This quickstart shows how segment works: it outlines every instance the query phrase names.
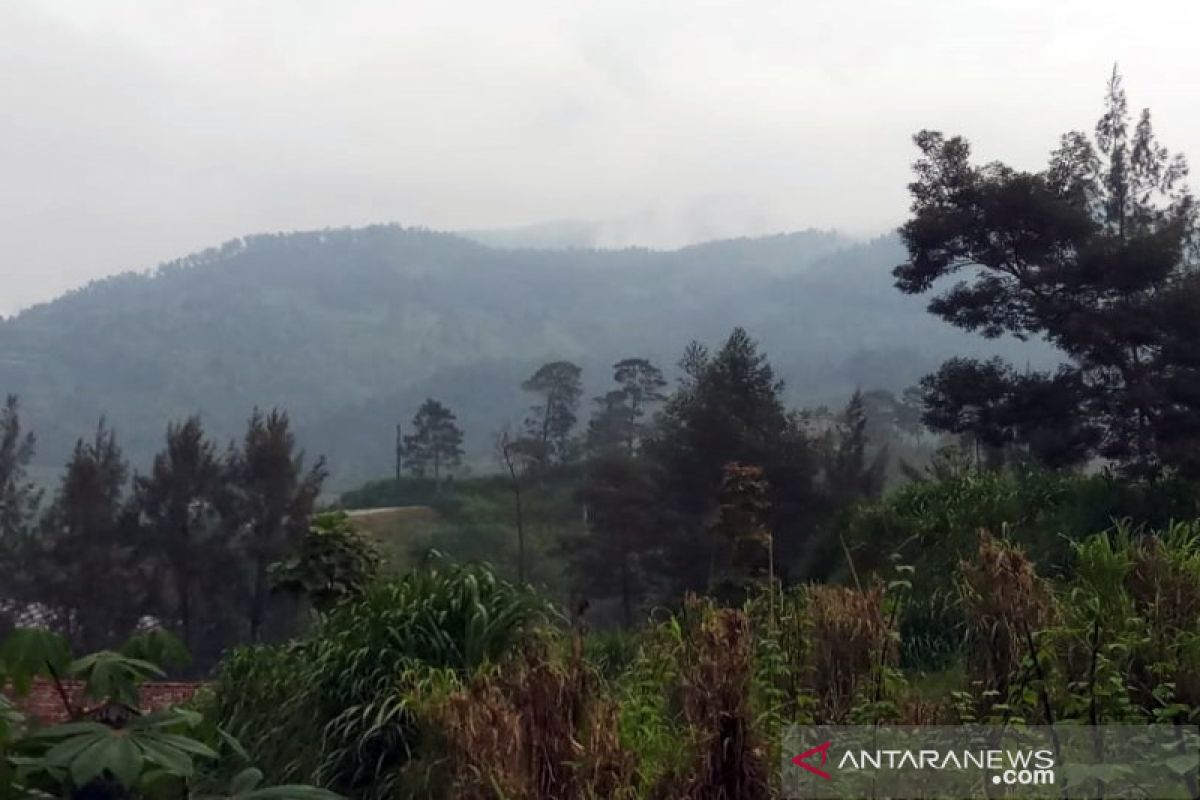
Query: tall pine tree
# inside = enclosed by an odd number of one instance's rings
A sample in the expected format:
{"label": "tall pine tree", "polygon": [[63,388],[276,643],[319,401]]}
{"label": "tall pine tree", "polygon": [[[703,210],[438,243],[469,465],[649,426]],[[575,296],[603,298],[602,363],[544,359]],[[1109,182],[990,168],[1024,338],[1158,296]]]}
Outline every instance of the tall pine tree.
{"label": "tall pine tree", "polygon": [[525,391],[538,395],[539,400],[530,407],[530,413],[526,421],[526,450],[530,452],[538,464],[544,467],[554,462],[565,463],[572,458],[572,433],[576,424],[579,400],[582,393],[580,368],[569,361],[555,361],[543,365],[520,386]]}
{"label": "tall pine tree", "polygon": [[456,418],[449,408],[431,398],[422,404],[412,421],[413,433],[404,438],[404,453],[409,469],[415,475],[423,477],[431,472],[436,487],[441,486],[441,479],[445,471],[459,465],[463,454],[463,435]]}
{"label": "tall pine tree", "polygon": [[[979,440],[1021,450],[1046,463],[1062,467],[1100,454],[1136,474],[1154,474],[1166,468],[1200,476],[1200,273],[1197,262],[1196,204],[1186,185],[1187,163],[1157,143],[1148,110],[1133,121],[1119,75],[1114,71],[1105,98],[1105,111],[1092,134],[1066,133],[1045,170],[1029,173],[1001,163],[973,164],[967,140],[925,130],[915,137],[921,153],[911,190],[913,217],[900,229],[910,258],[893,271],[902,292],[927,293],[950,276],[963,275],[929,302],[929,310],[954,325],[992,337],[1004,334],[1049,340],[1065,354],[1069,362],[1055,373],[1019,372],[1006,365],[957,359],[925,381],[926,422],[939,429],[971,433]],[[992,387],[985,399],[978,396],[982,382]]]}
{"label": "tall pine tree", "polygon": [[869,421],[862,392],[856,390],[838,419],[837,425],[828,438],[825,456],[825,482],[836,508],[860,500],[878,498],[883,491],[888,455],[886,444],[871,449],[867,433]]}
{"label": "tall pine tree", "polygon": [[34,520],[42,494],[28,478],[27,468],[34,455],[36,441],[34,434],[23,430],[20,417],[18,398],[14,395],[8,395],[0,415],[0,540],[7,541],[26,533]]}
{"label": "tall pine tree", "polygon": [[646,420],[652,408],[666,399],[664,391],[667,384],[660,369],[645,358],[626,358],[613,365],[613,380],[619,387],[594,400],[598,408],[589,423],[587,442],[589,450],[597,452],[616,447],[622,447],[632,456],[646,438],[648,428]]}
{"label": "tall pine tree", "polygon": [[147,567],[141,551],[136,522],[123,499],[128,470],[114,433],[102,419],[91,441],[78,440],[53,501],[44,518],[39,575],[43,599],[53,608],[58,626],[82,651],[110,648],[127,637],[148,607],[145,589],[149,583]]}
{"label": "tall pine tree", "polygon": [[34,454],[35,436],[23,430],[17,397],[9,394],[0,415],[0,601],[28,601],[34,588],[32,571],[36,541],[32,535],[42,494],[28,478],[27,469]]}
{"label": "tall pine tree", "polygon": [[271,587],[269,577],[270,567],[295,551],[306,532],[326,474],[323,457],[306,470],[304,453],[297,449],[287,414],[276,409],[265,415],[256,409],[250,418],[240,451],[232,453],[229,466],[238,492],[235,500],[237,517],[250,564],[250,602],[247,617],[249,637],[253,640],[261,640],[267,628]]}
{"label": "tall pine tree", "polygon": [[150,473],[134,479],[135,499],[142,525],[147,529],[150,547],[162,557],[168,576],[164,593],[169,610],[167,617],[177,623],[184,645],[195,654],[197,642],[198,610],[212,594],[228,593],[231,588],[230,576],[223,570],[222,557],[232,545],[229,527],[230,501],[225,470],[213,443],[206,438],[199,418],[192,417],[181,423],[172,423],[167,427],[165,449],[156,456]]}
{"label": "tall pine tree", "polygon": [[685,377],[660,414],[661,423],[646,451],[661,466],[664,500],[675,522],[663,551],[666,561],[664,571],[676,578],[675,590],[706,588],[714,553],[706,522],[717,509],[725,467],[730,462],[761,468],[767,485],[770,514],[766,524],[774,533],[776,550],[781,566],[795,559],[805,546],[814,511],[815,451],[797,415],[788,412],[782,401],[783,382],[777,378],[767,358],[744,329],[736,328],[715,355],[693,342],[680,365]]}

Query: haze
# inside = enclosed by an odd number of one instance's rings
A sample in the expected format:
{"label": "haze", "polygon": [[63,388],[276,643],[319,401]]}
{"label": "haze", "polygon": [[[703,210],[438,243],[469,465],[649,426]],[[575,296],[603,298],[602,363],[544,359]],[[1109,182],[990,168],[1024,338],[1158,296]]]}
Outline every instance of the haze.
{"label": "haze", "polygon": [[1164,144],[1200,159],[1200,109],[1194,49],[1200,5],[1179,3],[1024,2],[820,3],[774,2],[455,2],[215,2],[6,0],[0,7],[0,242],[5,255],[0,313],[9,313],[106,274],[145,267],[242,234],[390,221],[446,229],[506,227],[556,219],[598,220],[604,245],[674,246],[709,238],[818,227],[871,235],[893,227],[904,218],[912,132],[928,126],[969,136],[980,154],[1035,168],[1065,129],[1087,127],[1097,118],[1106,73],[1119,60],[1134,106],[1151,106]]}

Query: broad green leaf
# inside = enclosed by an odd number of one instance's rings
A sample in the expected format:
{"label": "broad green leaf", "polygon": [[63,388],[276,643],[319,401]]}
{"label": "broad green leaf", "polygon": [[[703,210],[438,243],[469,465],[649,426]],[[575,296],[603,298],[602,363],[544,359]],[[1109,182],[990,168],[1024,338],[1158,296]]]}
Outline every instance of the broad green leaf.
{"label": "broad green leaf", "polygon": [[133,788],[142,770],[143,758],[141,752],[128,735],[117,735],[110,738],[106,768],[127,788]]}
{"label": "broad green leaf", "polygon": [[63,674],[67,669],[71,659],[69,646],[62,636],[45,630],[19,628],[11,633],[0,650],[0,659],[5,675],[12,684],[16,692],[21,695],[26,694],[34,677],[49,676],[53,673]]}
{"label": "broad green leaf", "polygon": [[85,695],[96,700],[117,699],[132,705],[137,703],[136,685],[150,678],[161,678],[166,674],[152,663],[110,651],[100,651],[83,657],[71,663],[69,673],[85,682]]}
{"label": "broad green leaf", "polygon": [[97,736],[85,748],[72,759],[68,767],[72,780],[77,787],[82,787],[94,778],[102,774],[110,757],[110,751],[111,737],[101,737]]}
{"label": "broad green leaf", "polygon": [[171,774],[180,777],[190,777],[194,772],[194,764],[189,754],[177,748],[158,740],[156,736],[143,734],[135,739],[146,759]]}
{"label": "broad green leaf", "polygon": [[1161,765],[1177,775],[1184,775],[1195,769],[1197,764],[1197,758],[1195,754],[1180,754],[1164,760]]}
{"label": "broad green leaf", "polygon": [[107,730],[102,732],[83,733],[66,739],[51,747],[41,759],[48,765],[66,767],[86,749],[97,741],[105,738],[109,735]]}
{"label": "broad green leaf", "polygon": [[82,721],[58,724],[38,731],[32,734],[30,738],[43,738],[48,739],[70,737],[85,734],[100,734],[107,735],[111,729],[107,726],[97,722]]}
{"label": "broad green leaf", "polygon": [[156,732],[152,734],[146,734],[162,744],[171,746],[190,754],[212,759],[216,759],[218,754],[202,742],[192,738],[175,734],[161,733]]}

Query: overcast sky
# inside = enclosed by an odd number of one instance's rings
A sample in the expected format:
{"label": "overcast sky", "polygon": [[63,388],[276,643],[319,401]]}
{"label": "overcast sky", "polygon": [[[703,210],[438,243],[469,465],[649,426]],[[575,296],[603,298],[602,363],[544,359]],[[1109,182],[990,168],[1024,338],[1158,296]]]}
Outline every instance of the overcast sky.
{"label": "overcast sky", "polygon": [[1134,107],[1151,106],[1165,144],[1200,158],[1200,2],[877,0],[596,1],[374,2],[370,0],[0,0],[0,313],[9,313],[105,274],[148,266],[243,234],[389,221],[447,229],[511,226],[563,218],[604,221],[607,243],[670,246],[712,237],[823,227],[870,235],[893,227],[904,218],[912,133],[923,126],[966,134],[981,155],[1035,168],[1065,129],[1090,126],[1098,114],[1106,73],[1119,60]]}

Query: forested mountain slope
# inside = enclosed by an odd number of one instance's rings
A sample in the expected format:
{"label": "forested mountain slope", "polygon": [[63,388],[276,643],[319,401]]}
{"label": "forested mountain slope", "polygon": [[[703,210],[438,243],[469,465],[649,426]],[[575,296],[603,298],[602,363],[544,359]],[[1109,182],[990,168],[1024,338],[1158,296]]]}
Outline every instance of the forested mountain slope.
{"label": "forested mountain slope", "polygon": [[[167,420],[199,411],[210,431],[223,440],[238,433],[253,406],[288,408],[306,448],[329,456],[333,489],[391,469],[395,422],[407,422],[426,395],[439,398],[457,413],[466,433],[467,456],[479,469],[488,466],[492,432],[506,421],[520,423],[526,403],[518,384],[543,361],[568,358],[582,366],[589,395],[605,389],[611,362],[629,355],[647,356],[670,369],[691,338],[715,344],[739,324],[760,340],[796,403],[839,401],[856,386],[903,388],[949,355],[997,351],[1020,354],[1014,343],[981,344],[925,314],[920,298],[902,296],[892,285],[890,270],[903,256],[892,236],[857,244],[835,234],[815,231],[708,243],[672,251],[492,248],[463,236],[390,226],[246,237],[143,273],[102,280],[0,322],[0,393],[17,393],[39,441],[38,466],[48,473],[63,463],[74,440],[106,414],[135,468],[143,468],[161,441]],[[1036,364],[1049,358],[1045,349],[1032,349]]]}

